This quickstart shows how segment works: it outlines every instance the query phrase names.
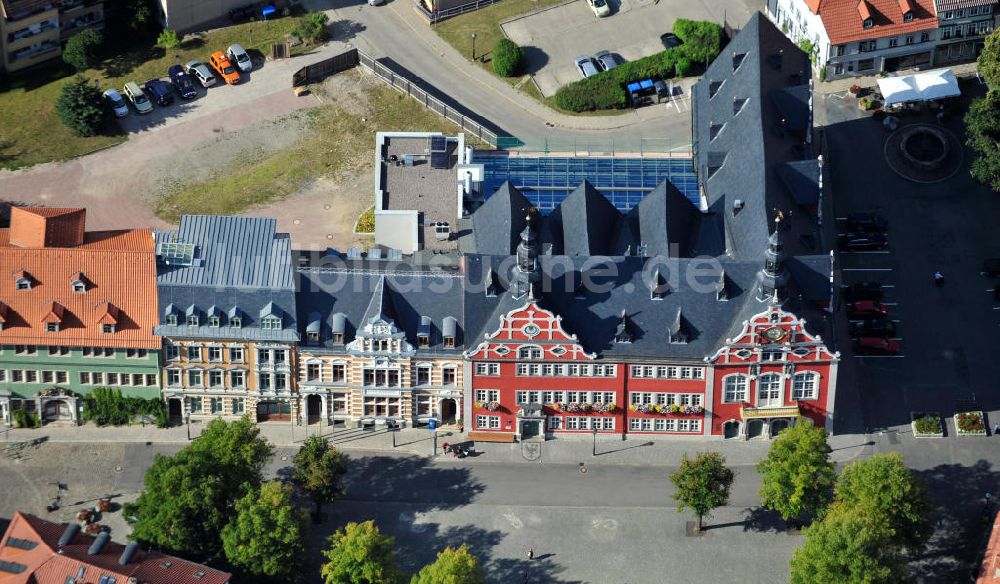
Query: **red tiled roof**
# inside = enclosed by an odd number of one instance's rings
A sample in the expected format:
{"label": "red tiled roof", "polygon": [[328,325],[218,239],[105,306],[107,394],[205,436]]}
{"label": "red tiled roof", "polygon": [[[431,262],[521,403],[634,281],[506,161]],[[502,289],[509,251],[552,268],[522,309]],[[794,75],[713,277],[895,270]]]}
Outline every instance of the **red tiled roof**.
{"label": "red tiled roof", "polygon": [[[67,346],[95,346],[156,349],[160,346],[159,338],[151,332],[157,321],[157,298],[154,236],[149,229],[84,233],[80,244],[73,247],[22,247],[11,244],[12,232],[18,228],[13,221],[42,216],[48,211],[32,209],[30,213],[12,214],[12,229],[0,229],[0,298],[7,307],[4,317],[5,323],[0,332],[0,342],[7,344],[49,344]],[[19,273],[31,281],[31,290],[16,290]],[[115,320],[115,333],[101,333],[109,313]],[[87,287],[86,292],[73,292],[72,281],[82,278]],[[58,332],[46,332],[46,322],[59,322]],[[67,217],[66,213],[55,213],[55,217]]]}
{"label": "red tiled roof", "polygon": [[[67,524],[58,524],[17,512],[13,519],[0,546],[0,560],[26,565],[26,570],[20,574],[0,573],[0,584],[65,584],[67,576],[75,576],[83,567],[85,579],[86,583],[98,582],[105,574],[124,584],[131,577],[144,584],[227,584],[231,578],[230,574],[185,560],[152,552],[138,551],[130,562],[123,566],[118,563],[125,546],[112,542],[107,543],[98,554],[92,556],[87,553],[95,538],[80,533],[59,552],[58,544]],[[32,550],[24,550],[6,545],[9,536],[35,542],[39,545]]]}
{"label": "red tiled roof", "polygon": [[35,207],[31,208],[13,207],[11,211],[11,225],[10,244],[21,247],[70,247],[80,245],[84,239],[84,230],[86,213],[85,209]]}
{"label": "red tiled roof", "polygon": [[994,520],[990,537],[988,541],[977,579],[975,584],[995,584],[1000,583],[1000,514],[994,516]]}
{"label": "red tiled roof", "polygon": [[[934,29],[937,25],[933,0],[853,0],[817,0],[819,14],[831,43],[835,45],[863,40],[895,36]],[[913,18],[909,23],[904,21],[902,7],[908,2],[912,8]],[[867,30],[863,26],[866,11],[873,21],[873,26]]]}
{"label": "red tiled roof", "polygon": [[820,8],[821,0],[805,0],[806,4],[813,14],[817,14]]}

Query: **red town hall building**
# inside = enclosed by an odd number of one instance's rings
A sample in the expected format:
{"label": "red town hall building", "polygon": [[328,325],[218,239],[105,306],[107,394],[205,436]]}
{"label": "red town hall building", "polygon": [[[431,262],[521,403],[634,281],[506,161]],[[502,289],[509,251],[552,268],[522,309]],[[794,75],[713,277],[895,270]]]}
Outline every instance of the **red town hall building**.
{"label": "red town hall building", "polygon": [[812,112],[809,58],[758,13],[711,66],[693,91],[694,163],[702,200],[693,202],[665,181],[624,215],[586,181],[544,217],[511,184],[504,185],[471,214],[474,249],[464,256],[467,388],[464,414],[475,440],[511,440],[598,433],[747,439],[772,436],[802,417],[832,432],[839,358],[828,316],[832,293],[832,258],[822,240],[822,163],[811,154]]}

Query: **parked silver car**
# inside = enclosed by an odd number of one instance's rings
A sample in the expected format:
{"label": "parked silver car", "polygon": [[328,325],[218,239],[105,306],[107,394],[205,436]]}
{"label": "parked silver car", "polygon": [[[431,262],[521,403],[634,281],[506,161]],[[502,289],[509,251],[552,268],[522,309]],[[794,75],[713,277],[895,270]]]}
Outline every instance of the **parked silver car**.
{"label": "parked silver car", "polygon": [[595,53],[595,58],[598,66],[601,71],[606,71],[614,68],[624,63],[623,59],[617,55],[606,50]]}
{"label": "parked silver car", "polygon": [[112,110],[115,116],[120,118],[125,117],[129,114],[129,110],[125,101],[117,90],[113,88],[103,91],[103,98]]}
{"label": "parked silver car", "polygon": [[580,56],[575,59],[575,64],[582,77],[586,78],[595,75],[599,72],[593,59],[589,56]]}
{"label": "parked silver car", "polygon": [[205,64],[196,60],[191,60],[185,66],[185,71],[199,81],[203,87],[209,87],[215,84],[216,78]]}
{"label": "parked silver car", "polygon": [[237,66],[241,72],[250,72],[253,67],[252,61],[249,55],[241,45],[237,44],[234,44],[229,46],[226,53],[231,62]]}

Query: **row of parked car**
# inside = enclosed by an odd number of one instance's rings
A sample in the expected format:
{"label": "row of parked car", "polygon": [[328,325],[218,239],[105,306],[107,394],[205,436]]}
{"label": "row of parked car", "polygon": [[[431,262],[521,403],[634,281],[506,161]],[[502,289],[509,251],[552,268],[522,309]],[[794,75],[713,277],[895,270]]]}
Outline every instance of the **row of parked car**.
{"label": "row of parked car", "polygon": [[624,59],[618,55],[606,50],[595,53],[594,57],[587,55],[580,56],[575,59],[575,64],[582,77],[586,78],[595,75],[600,72],[612,69],[624,63]]}
{"label": "row of parked car", "polygon": [[[881,282],[873,281],[862,281],[847,286],[843,291],[848,310],[850,336],[855,339],[854,345],[855,353],[862,355],[897,355],[900,351],[900,345],[896,338],[896,323],[889,318],[887,305],[883,303],[884,288]],[[868,212],[850,213],[845,222],[846,233],[841,236],[841,248],[850,251],[880,250],[887,246],[888,220],[881,215]]]}
{"label": "row of parked car", "polygon": [[184,65],[177,64],[168,68],[167,73],[169,83],[160,78],[148,79],[141,88],[138,83],[131,81],[125,84],[121,93],[113,88],[104,91],[103,96],[116,117],[125,117],[130,113],[126,100],[132,104],[138,114],[147,114],[153,110],[153,104],[160,106],[167,106],[173,103],[175,93],[185,100],[193,99],[198,95],[193,79],[206,88],[216,84],[216,75],[229,85],[236,85],[241,81],[240,72],[249,73],[253,67],[251,58],[241,45],[235,44],[229,47],[226,52],[218,51],[211,55],[207,65],[197,60],[193,60]]}

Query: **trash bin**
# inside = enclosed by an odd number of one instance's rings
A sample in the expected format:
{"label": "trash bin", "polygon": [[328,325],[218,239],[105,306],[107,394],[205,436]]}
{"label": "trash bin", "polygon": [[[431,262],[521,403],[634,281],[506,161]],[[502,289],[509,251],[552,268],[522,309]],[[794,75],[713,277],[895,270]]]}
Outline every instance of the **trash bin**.
{"label": "trash bin", "polygon": [[437,421],[435,418],[432,418],[428,419],[428,429],[431,430],[435,430],[437,427]]}

